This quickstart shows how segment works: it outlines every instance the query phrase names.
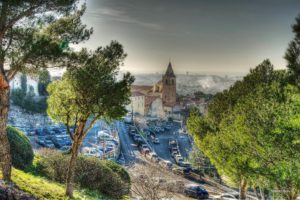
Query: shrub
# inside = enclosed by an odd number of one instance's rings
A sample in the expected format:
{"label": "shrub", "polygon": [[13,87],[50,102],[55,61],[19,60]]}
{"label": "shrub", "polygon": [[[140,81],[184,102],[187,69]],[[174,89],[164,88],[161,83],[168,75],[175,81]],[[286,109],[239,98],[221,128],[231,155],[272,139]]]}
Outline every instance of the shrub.
{"label": "shrub", "polygon": [[[118,166],[112,162],[102,161],[96,158],[91,157],[79,156],[77,160],[76,170],[75,175],[75,183],[79,185],[80,187],[92,190],[96,190],[100,192],[119,199],[124,195],[129,194],[130,184],[130,179],[128,173],[122,167]],[[43,150],[38,152],[40,156],[36,163],[36,168],[38,173],[51,179],[59,182],[64,183],[66,179],[70,155],[65,155],[60,152],[52,150]]]}
{"label": "shrub", "polygon": [[15,168],[21,169],[23,170],[31,165],[34,157],[34,154],[29,140],[24,133],[23,133],[19,130],[13,127],[8,126],[7,129],[7,133],[10,145],[12,158],[12,163]]}
{"label": "shrub", "polygon": [[113,161],[107,160],[106,160],[101,161],[105,163],[105,165],[106,165],[116,173],[120,176],[123,181],[130,184],[131,182],[130,177],[128,173],[122,166],[118,164]]}

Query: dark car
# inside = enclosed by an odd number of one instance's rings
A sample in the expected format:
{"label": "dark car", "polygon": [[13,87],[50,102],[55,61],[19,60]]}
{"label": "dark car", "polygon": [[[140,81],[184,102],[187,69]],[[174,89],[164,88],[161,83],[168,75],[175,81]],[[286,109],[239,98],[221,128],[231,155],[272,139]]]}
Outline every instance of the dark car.
{"label": "dark car", "polygon": [[184,192],[186,196],[198,199],[208,199],[209,195],[207,191],[199,186],[197,185],[190,185],[192,186],[187,186],[184,191]]}
{"label": "dark car", "polygon": [[38,128],[39,129],[35,129],[35,134],[38,136],[45,136],[45,134],[42,129]]}
{"label": "dark car", "polygon": [[136,134],[136,130],[132,129],[131,129],[129,133],[129,135],[134,136]]}

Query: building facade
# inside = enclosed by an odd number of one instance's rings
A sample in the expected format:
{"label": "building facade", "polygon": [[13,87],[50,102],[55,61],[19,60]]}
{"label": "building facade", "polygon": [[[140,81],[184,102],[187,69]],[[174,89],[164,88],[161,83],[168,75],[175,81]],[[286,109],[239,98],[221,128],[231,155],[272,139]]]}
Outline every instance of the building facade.
{"label": "building facade", "polygon": [[168,117],[169,115],[173,113],[175,107],[178,111],[178,108],[176,90],[176,78],[171,62],[169,62],[166,72],[162,77],[162,79],[153,85],[132,85],[131,90],[131,104],[127,106],[128,111],[145,116],[157,117],[162,118]]}

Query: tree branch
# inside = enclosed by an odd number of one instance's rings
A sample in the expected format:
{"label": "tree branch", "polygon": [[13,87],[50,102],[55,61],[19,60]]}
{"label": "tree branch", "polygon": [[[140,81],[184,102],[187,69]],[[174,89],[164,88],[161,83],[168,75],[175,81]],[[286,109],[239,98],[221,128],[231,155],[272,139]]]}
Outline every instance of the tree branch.
{"label": "tree branch", "polygon": [[100,118],[100,115],[96,115],[89,125],[83,132],[83,134],[79,137],[82,138],[83,138],[94,125],[98,119],[99,116]]}
{"label": "tree branch", "polygon": [[40,3],[34,6],[33,5],[29,8],[26,10],[22,12],[10,21],[3,29],[1,33],[2,34],[4,34],[8,29],[13,27],[18,21],[27,16],[31,15],[35,13],[34,10],[38,8],[42,5],[42,0]]}
{"label": "tree branch", "polygon": [[14,78],[18,71],[16,70],[9,70],[6,72],[6,76],[8,80],[9,81],[10,81]]}

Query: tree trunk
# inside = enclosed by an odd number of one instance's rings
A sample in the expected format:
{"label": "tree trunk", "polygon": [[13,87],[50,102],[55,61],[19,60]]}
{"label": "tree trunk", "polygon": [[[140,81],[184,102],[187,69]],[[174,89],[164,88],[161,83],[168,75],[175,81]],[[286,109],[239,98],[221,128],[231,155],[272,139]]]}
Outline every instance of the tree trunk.
{"label": "tree trunk", "polygon": [[10,182],[11,180],[11,163],[10,146],[7,135],[6,129],[8,120],[9,103],[9,97],[10,93],[8,81],[6,81],[4,77],[0,73],[0,160],[3,177],[4,180]]}
{"label": "tree trunk", "polygon": [[288,200],[296,200],[298,195],[297,194],[295,191],[291,190],[289,193],[288,198]]}
{"label": "tree trunk", "polygon": [[261,200],[265,200],[265,192],[264,188],[259,187],[260,190]]}
{"label": "tree trunk", "polygon": [[240,198],[241,200],[245,200],[246,198],[247,186],[247,182],[246,178],[243,177],[240,184]]}
{"label": "tree trunk", "polygon": [[70,197],[71,198],[73,198],[74,183],[74,179],[76,164],[78,153],[78,151],[82,141],[82,136],[85,125],[85,122],[81,122],[78,127],[74,136],[74,138],[72,142],[71,157],[69,164],[67,176],[66,185],[66,195]]}

